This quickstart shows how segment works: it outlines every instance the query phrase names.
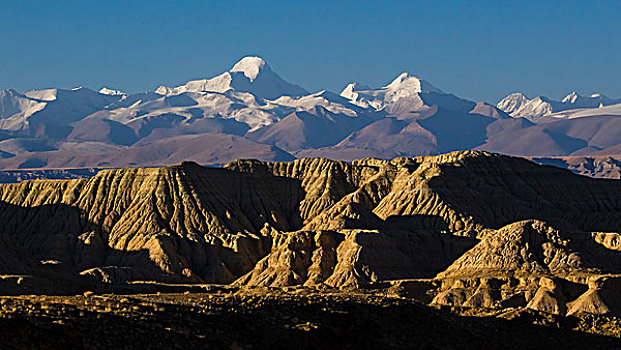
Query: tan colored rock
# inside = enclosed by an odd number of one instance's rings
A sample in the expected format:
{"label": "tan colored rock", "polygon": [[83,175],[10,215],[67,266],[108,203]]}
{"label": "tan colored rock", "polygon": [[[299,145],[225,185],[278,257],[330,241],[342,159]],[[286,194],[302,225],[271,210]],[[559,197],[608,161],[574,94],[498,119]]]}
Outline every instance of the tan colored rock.
{"label": "tan colored rock", "polygon": [[593,277],[588,284],[589,289],[577,299],[569,304],[568,315],[584,313],[597,314],[606,314],[621,315],[621,276],[615,275],[613,276],[601,276]]}
{"label": "tan colored rock", "polygon": [[279,286],[301,284],[308,286],[323,284],[334,287],[360,286],[379,281],[430,277],[444,268],[454,259],[472,246],[474,240],[431,233],[416,233],[404,231],[362,230],[352,229],[348,230],[322,231],[316,233],[304,231],[274,235],[271,253],[259,262],[250,273],[237,280],[236,284],[267,286]]}
{"label": "tan colored rock", "polygon": [[548,290],[544,288],[540,288],[535,295],[532,300],[528,303],[527,308],[552,314],[565,315],[567,309],[565,303],[552,291]]}
{"label": "tan colored rock", "polygon": [[566,301],[560,286],[553,278],[543,277],[539,281],[539,287],[533,298],[531,299],[526,307],[532,309],[552,314],[565,315],[567,311]]}
{"label": "tan colored rock", "polygon": [[[78,278],[79,274],[101,282],[121,283],[138,279],[195,283],[231,283],[280,286],[293,285],[361,286],[380,281],[429,278],[460,280],[463,286],[439,287],[436,298],[479,306],[494,306],[518,294],[530,301],[538,291],[528,283],[499,287],[486,284],[491,279],[537,280],[544,275],[583,283],[591,276],[621,272],[621,259],[614,236],[621,231],[621,183],[580,177],[566,171],[538,165],[522,159],[477,151],[464,151],[435,156],[388,160],[364,159],[348,163],[315,158],[285,162],[235,161],[222,168],[205,168],[192,163],[162,168],[104,170],[92,178],[61,181],[32,181],[0,185],[0,254],[0,267],[8,274],[20,269],[28,273],[47,275],[52,268]],[[32,261],[59,261],[58,266],[41,269]]]}
{"label": "tan colored rock", "polygon": [[482,238],[481,242],[458,259],[445,271],[441,273],[438,277],[462,276],[466,275],[479,276],[508,274],[518,272],[523,274],[538,275],[553,275],[565,277],[572,273],[597,273],[602,271],[620,269],[621,255],[613,251],[609,251],[595,243],[592,239],[590,234],[555,229],[546,223],[536,220],[528,220],[510,224],[496,231],[489,231]]}

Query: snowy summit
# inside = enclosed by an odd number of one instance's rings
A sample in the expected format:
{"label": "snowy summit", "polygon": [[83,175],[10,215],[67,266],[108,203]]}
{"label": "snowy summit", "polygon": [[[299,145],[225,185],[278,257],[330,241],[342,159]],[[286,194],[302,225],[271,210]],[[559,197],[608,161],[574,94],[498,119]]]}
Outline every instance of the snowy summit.
{"label": "snowy summit", "polygon": [[248,56],[243,58],[237,63],[233,67],[230,71],[233,72],[242,72],[250,81],[250,82],[254,81],[263,69],[266,68],[269,70],[269,67],[263,59],[259,57],[255,56]]}

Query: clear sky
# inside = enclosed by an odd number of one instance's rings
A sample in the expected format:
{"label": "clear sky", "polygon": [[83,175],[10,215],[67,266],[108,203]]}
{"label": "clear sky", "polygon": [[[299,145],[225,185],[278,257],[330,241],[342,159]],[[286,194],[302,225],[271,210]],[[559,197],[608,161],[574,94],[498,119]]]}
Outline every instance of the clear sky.
{"label": "clear sky", "polygon": [[130,92],[152,90],[161,84],[174,85],[196,78],[210,77],[228,69],[240,58],[248,54],[261,56],[285,79],[313,91],[326,89],[338,92],[351,80],[374,86],[384,85],[403,71],[409,71],[444,90],[465,98],[494,102],[511,92],[521,91],[531,96],[541,94],[557,99],[574,90],[583,94],[598,92],[621,98],[621,1],[542,1],[443,1],[439,0],[409,1],[236,1],[92,0],[56,1],[0,0],[0,89],[11,88],[22,91],[40,88],[86,86],[97,90],[104,85]]}

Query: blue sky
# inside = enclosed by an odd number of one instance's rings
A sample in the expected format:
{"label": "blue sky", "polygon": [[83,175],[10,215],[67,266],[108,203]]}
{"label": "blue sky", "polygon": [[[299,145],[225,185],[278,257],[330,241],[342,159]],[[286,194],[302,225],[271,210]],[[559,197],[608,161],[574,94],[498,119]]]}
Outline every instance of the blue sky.
{"label": "blue sky", "polygon": [[108,0],[52,1],[0,0],[0,89],[11,88],[23,91],[39,88],[85,86],[97,89],[104,85],[130,92],[152,90],[161,84],[174,85],[192,79],[213,76],[229,68],[244,55],[261,55],[283,78],[313,91],[325,89],[339,92],[350,80],[376,86],[384,85],[403,71],[409,71],[444,90],[465,98],[493,102],[513,91],[559,98],[574,90],[584,94],[598,92],[621,98],[621,1],[338,1],[120,1]]}

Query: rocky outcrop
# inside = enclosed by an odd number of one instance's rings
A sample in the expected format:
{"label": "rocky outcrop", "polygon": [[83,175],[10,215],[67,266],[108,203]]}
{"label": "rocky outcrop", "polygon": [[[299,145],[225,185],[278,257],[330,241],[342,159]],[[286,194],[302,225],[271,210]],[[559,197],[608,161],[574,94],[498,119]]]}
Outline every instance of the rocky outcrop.
{"label": "rocky outcrop", "polygon": [[453,264],[440,274],[440,277],[501,275],[506,274],[537,275],[550,275],[566,278],[570,276],[574,278],[594,272],[621,272],[621,254],[597,243],[592,236],[577,232],[568,232],[561,230],[557,230],[538,220],[528,220],[514,223],[494,231],[488,231],[477,245],[459,258]]}
{"label": "rocky outcrop", "polygon": [[617,275],[605,275],[603,276],[594,276],[588,280],[587,284],[589,288],[587,291],[574,301],[568,304],[568,315],[583,313],[600,314],[610,314],[621,315],[621,276]]}
{"label": "rocky outcrop", "polygon": [[474,245],[474,239],[426,232],[413,232],[393,230],[383,230],[343,229],[332,231],[284,233],[275,235],[270,254],[260,261],[252,271],[235,282],[240,285],[279,286],[298,285],[315,286],[324,284],[333,287],[358,287],[379,281],[412,278],[429,278],[443,270],[457,257]]}

